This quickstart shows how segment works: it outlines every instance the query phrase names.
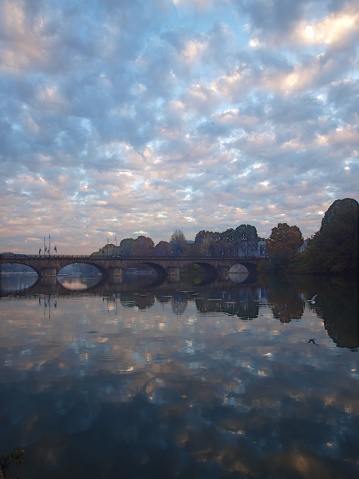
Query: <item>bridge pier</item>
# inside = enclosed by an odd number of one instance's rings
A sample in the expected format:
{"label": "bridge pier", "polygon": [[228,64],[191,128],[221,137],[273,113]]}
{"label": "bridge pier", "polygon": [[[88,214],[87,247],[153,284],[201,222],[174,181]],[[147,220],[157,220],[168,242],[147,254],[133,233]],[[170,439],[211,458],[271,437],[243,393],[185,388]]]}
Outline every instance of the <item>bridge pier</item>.
{"label": "bridge pier", "polygon": [[51,288],[51,289],[57,286],[58,284],[57,277],[55,276],[48,276],[46,277],[40,277],[39,284],[41,287],[46,288]]}
{"label": "bridge pier", "polygon": [[40,281],[42,285],[47,287],[52,286],[50,287],[56,286],[57,282],[57,275],[58,271],[56,267],[43,267],[38,271]]}
{"label": "bridge pier", "polygon": [[58,271],[56,267],[48,266],[50,267],[44,267],[40,269],[39,274],[40,272],[40,277],[44,279],[51,278],[55,277],[56,278]]}
{"label": "bridge pier", "polygon": [[178,267],[168,267],[166,271],[167,271],[167,275],[170,281],[177,282],[181,281],[180,280],[180,268]]}
{"label": "bridge pier", "polygon": [[227,267],[223,267],[217,266],[217,276],[218,280],[223,281],[224,281],[228,280],[228,276],[229,268]]}
{"label": "bridge pier", "polygon": [[109,277],[110,280],[114,282],[122,283],[123,277],[123,268],[121,267],[112,267],[108,269]]}

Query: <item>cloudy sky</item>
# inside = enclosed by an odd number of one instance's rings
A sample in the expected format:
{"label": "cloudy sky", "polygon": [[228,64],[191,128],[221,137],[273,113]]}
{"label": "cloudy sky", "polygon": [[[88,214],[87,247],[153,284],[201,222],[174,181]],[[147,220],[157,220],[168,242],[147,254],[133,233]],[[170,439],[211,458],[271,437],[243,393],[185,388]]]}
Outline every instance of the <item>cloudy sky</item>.
{"label": "cloudy sky", "polygon": [[142,235],[149,236],[156,242],[169,239],[175,229],[181,229],[189,240],[200,230],[220,231],[243,224],[255,225],[260,236],[269,237],[272,228],[282,221],[299,227],[306,238],[318,230],[324,213],[334,200],[348,197],[359,199],[359,10],[357,0],[0,0],[0,251],[35,253],[49,234],[61,253],[89,254],[109,242]]}

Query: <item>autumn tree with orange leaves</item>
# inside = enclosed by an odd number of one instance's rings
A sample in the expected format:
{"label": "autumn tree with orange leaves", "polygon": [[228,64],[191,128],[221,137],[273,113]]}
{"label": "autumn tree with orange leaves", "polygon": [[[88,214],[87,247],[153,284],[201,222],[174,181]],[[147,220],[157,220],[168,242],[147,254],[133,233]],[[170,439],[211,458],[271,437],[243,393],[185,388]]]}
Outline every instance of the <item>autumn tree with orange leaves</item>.
{"label": "autumn tree with orange leaves", "polygon": [[279,223],[277,226],[273,228],[270,236],[266,243],[266,248],[268,256],[268,271],[274,273],[280,273],[287,272],[291,265],[298,250],[303,243],[303,237],[300,229],[296,226],[290,226],[286,223]]}

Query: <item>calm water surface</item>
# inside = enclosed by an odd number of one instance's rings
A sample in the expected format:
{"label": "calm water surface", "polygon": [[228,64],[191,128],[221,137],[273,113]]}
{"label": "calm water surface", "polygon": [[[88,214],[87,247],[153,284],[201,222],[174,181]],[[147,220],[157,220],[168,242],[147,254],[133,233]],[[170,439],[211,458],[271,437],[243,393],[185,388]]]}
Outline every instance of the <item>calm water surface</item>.
{"label": "calm water surface", "polygon": [[[2,276],[0,306],[0,453],[22,447],[25,451],[24,462],[13,471],[20,479],[93,478],[169,479],[174,478],[196,479],[249,478],[359,478],[359,341],[357,283],[352,279],[344,280],[320,278],[265,278],[251,284],[225,282],[204,286],[189,282],[146,286],[146,281],[96,285],[82,278],[62,279],[62,284],[27,286],[33,281],[26,276]],[[307,300],[317,293],[315,303]]]}

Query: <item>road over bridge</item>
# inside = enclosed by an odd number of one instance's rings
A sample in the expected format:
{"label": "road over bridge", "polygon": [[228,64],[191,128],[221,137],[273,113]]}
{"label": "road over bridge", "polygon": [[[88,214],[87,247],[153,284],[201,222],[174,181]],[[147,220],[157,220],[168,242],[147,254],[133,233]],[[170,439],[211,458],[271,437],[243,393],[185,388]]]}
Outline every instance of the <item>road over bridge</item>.
{"label": "road over bridge", "polygon": [[38,275],[42,279],[55,278],[64,267],[71,265],[81,263],[94,266],[100,271],[103,277],[114,281],[121,282],[124,270],[130,267],[148,266],[154,269],[160,279],[168,277],[175,281],[179,281],[180,270],[185,267],[191,265],[199,265],[205,270],[207,274],[220,279],[225,279],[232,271],[236,265],[241,265],[246,267],[250,275],[255,274],[259,258],[241,258],[237,257],[227,258],[187,258],[157,257],[119,257],[73,255],[69,256],[57,255],[52,256],[28,255],[0,255],[0,269],[2,264],[19,264],[31,267]]}

